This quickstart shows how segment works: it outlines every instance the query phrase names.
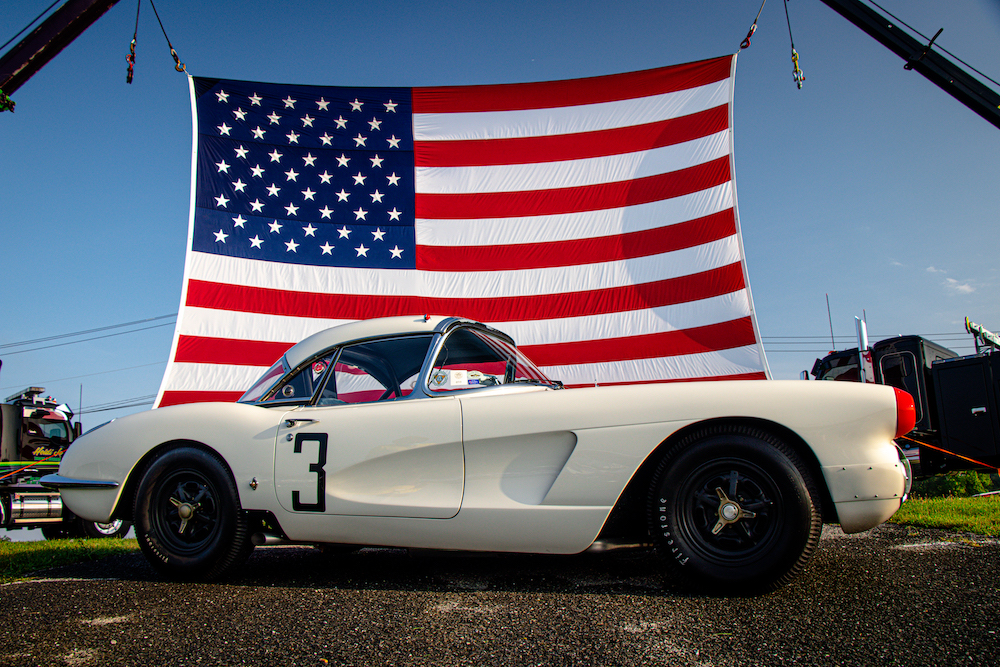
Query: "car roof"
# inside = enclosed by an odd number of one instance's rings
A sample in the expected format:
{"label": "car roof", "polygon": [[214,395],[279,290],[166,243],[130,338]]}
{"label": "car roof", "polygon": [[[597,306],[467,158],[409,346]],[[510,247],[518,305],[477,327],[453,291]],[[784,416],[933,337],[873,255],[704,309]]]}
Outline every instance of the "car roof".
{"label": "car roof", "polygon": [[471,321],[449,316],[439,316],[420,315],[416,316],[401,316],[371,319],[352,322],[321,331],[306,338],[288,350],[284,355],[291,367],[296,367],[324,350],[346,343],[384,336],[442,332],[455,322]]}

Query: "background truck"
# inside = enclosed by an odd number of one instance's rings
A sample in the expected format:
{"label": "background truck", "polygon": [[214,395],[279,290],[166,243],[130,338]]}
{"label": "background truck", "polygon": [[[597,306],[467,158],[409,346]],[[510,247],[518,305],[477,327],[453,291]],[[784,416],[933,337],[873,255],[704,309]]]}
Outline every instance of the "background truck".
{"label": "background truck", "polygon": [[57,470],[62,454],[80,434],[80,424],[71,422],[73,412],[65,405],[60,405],[50,398],[43,398],[44,387],[30,387],[9,397],[0,406],[0,527],[7,530],[40,528],[43,535],[49,539],[65,537],[124,537],[132,524],[121,520],[106,524],[95,523],[78,518],[63,506],[58,492],[43,488],[39,483],[40,476]]}
{"label": "background truck", "polygon": [[[898,442],[905,449],[919,448],[919,473],[924,476],[946,471],[1000,466],[1000,352],[996,348],[997,337],[966,319],[966,329],[976,336],[978,354],[963,356],[919,336],[900,336],[880,341],[870,348],[875,382],[901,388],[913,396],[917,413],[917,422],[913,431]],[[810,373],[819,380],[862,381],[858,348],[832,353],[816,361]]]}

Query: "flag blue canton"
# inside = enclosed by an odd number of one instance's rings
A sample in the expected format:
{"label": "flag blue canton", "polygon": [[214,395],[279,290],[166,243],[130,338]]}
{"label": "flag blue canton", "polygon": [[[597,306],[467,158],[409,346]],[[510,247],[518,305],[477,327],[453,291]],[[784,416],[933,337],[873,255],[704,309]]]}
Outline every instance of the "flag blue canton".
{"label": "flag blue canton", "polygon": [[413,269],[415,262],[413,144],[409,88],[350,88],[278,85],[195,78],[198,125],[197,173],[192,251],[268,261],[322,266]]}

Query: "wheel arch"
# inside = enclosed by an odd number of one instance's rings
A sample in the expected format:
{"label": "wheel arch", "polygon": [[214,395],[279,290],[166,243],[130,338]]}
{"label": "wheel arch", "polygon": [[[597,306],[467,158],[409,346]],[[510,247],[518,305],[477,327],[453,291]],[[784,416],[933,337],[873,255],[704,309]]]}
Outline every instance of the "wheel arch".
{"label": "wheel arch", "polygon": [[675,444],[694,432],[707,427],[749,427],[762,430],[780,439],[798,454],[806,466],[820,494],[820,510],[824,522],[837,522],[836,510],[822,473],[821,465],[809,445],[794,431],[774,421],[749,417],[727,417],[698,421],[679,429],[664,440],[648,455],[632,477],[619,497],[602,530],[598,539],[619,538],[638,543],[647,543],[649,539],[645,516],[648,490],[660,462]]}
{"label": "wheel arch", "polygon": [[178,439],[162,443],[146,452],[133,467],[125,481],[123,490],[119,497],[111,517],[113,519],[120,518],[134,522],[134,505],[136,493],[145,473],[152,461],[164,453],[171,450],[186,447],[202,450],[218,459],[235,485],[235,477],[228,463],[220,453],[211,447],[199,441],[183,439]]}

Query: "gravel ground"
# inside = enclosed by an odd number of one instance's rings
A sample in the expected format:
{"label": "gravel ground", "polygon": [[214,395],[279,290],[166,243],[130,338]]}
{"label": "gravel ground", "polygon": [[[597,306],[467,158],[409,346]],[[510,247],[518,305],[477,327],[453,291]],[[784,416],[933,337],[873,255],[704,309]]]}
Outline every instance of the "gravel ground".
{"label": "gravel ground", "polygon": [[757,597],[700,597],[678,592],[649,553],[636,551],[570,557],[449,554],[370,549],[335,558],[306,547],[258,548],[238,577],[221,584],[176,584],[159,581],[138,553],[54,570],[33,581],[0,586],[0,612],[5,620],[0,640],[0,665],[268,665],[677,665],[706,666],[801,665],[995,665],[1000,649],[1000,542],[976,536],[887,525],[857,536],[846,536],[835,527],[827,527],[817,554],[802,577],[775,593]]}

